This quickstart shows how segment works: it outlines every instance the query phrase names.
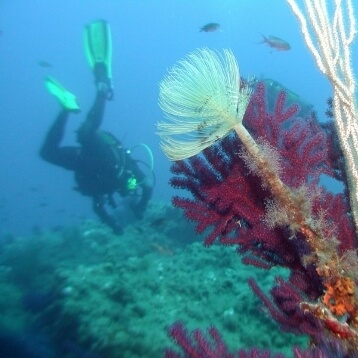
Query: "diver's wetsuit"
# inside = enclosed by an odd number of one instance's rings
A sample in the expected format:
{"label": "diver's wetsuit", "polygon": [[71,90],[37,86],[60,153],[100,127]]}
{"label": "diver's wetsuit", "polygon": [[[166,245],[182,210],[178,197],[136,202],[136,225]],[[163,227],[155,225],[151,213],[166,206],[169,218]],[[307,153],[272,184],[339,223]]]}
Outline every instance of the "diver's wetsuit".
{"label": "diver's wetsuit", "polygon": [[108,204],[114,208],[115,204],[112,196],[116,191],[122,196],[129,195],[128,180],[134,177],[141,188],[141,198],[132,208],[137,217],[141,217],[152,194],[152,186],[148,181],[142,171],[117,139],[109,133],[98,130],[102,122],[107,98],[107,92],[98,90],[95,101],[84,122],[80,127],[77,133],[77,140],[81,146],[60,146],[65,130],[70,111],[64,109],[60,112],[46,137],[40,152],[41,157],[45,160],[66,169],[74,171],[77,185],[76,189],[84,195],[93,197],[93,208],[97,215],[117,233],[121,232],[121,228],[113,216],[107,212],[105,205]]}

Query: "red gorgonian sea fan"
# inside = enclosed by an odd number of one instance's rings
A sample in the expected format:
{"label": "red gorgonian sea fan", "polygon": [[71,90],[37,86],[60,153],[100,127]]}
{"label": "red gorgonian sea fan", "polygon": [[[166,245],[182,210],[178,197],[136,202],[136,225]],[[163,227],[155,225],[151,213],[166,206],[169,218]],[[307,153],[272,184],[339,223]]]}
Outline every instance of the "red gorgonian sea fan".
{"label": "red gorgonian sea fan", "polygon": [[[261,298],[274,318],[287,330],[311,335],[317,342],[326,328],[315,316],[300,308],[300,303],[309,300],[318,300],[327,288],[327,282],[323,283],[322,267],[318,268],[310,258],[314,253],[302,231],[293,233],[287,225],[277,225],[280,221],[280,215],[286,214],[275,207],[272,194],[250,163],[242,144],[235,136],[228,136],[214,146],[203,151],[201,155],[173,164],[172,171],[175,175],[170,182],[176,188],[189,190],[193,197],[189,199],[176,196],[173,200],[174,205],[183,209],[186,217],[197,222],[196,231],[207,233],[205,244],[210,245],[217,241],[225,245],[236,245],[243,258],[244,263],[266,268],[278,265],[289,268],[291,273],[288,280],[278,279],[277,284],[271,291],[271,299],[265,296],[254,281],[250,280],[251,287]],[[304,118],[295,117],[297,105],[285,106],[286,96],[283,91],[279,94],[272,112],[268,109],[266,103],[266,87],[259,83],[245,114],[244,125],[272,160],[272,167],[276,166],[281,180],[287,187],[300,191],[302,187],[306,194],[304,206],[312,220],[319,222],[325,236],[337,240],[337,251],[341,255],[357,249],[356,238],[349,212],[349,207],[346,194],[332,194],[318,184],[322,174],[338,179],[344,179],[344,175],[340,171],[341,165],[336,162],[341,157],[332,155],[330,148],[334,148],[332,130],[327,130],[328,126],[321,126],[315,116]],[[327,245],[336,245],[333,241]]]}

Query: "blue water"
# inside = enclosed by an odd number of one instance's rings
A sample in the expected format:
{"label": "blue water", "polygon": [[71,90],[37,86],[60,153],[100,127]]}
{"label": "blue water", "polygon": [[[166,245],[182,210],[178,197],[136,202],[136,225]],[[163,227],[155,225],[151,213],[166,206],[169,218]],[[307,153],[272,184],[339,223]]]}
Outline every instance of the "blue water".
{"label": "blue water", "polygon": [[[326,107],[325,101],[330,94],[330,86],[317,69],[301,38],[298,24],[283,0],[212,1],[192,0],[183,1],[165,0],[75,1],[35,0],[30,2],[3,0],[0,5],[0,86],[1,90],[0,123],[0,233],[27,234],[34,228],[44,228],[76,222],[84,217],[91,217],[90,200],[73,191],[73,174],[41,161],[37,152],[46,132],[58,110],[58,104],[46,91],[43,84],[45,75],[52,75],[77,95],[82,111],[81,115],[72,115],[64,144],[74,144],[74,132],[82,120],[94,97],[93,78],[84,54],[82,39],[84,25],[95,19],[103,18],[110,22],[113,36],[113,79],[115,91],[115,100],[108,104],[103,128],[110,130],[129,148],[142,141],[151,147],[154,155],[157,183],[153,198],[168,201],[173,193],[168,183],[170,164],[159,148],[159,140],[155,132],[157,121],[162,119],[162,114],[157,104],[158,86],[168,67],[194,49],[205,46],[216,49],[231,48],[237,57],[243,76],[251,75],[262,76],[275,79],[313,104],[322,118]],[[279,36],[289,42],[292,48],[289,52],[273,52],[265,45],[255,44],[261,41],[261,34]],[[199,28],[209,22],[221,23],[221,31],[209,33],[198,32]],[[48,61],[53,67],[43,68],[38,65],[38,61]]]}

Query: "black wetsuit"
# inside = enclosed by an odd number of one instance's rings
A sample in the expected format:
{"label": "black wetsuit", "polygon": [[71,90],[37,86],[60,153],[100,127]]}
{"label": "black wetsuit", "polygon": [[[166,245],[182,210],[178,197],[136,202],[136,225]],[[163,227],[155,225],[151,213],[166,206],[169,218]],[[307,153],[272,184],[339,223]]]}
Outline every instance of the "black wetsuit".
{"label": "black wetsuit", "polygon": [[141,217],[152,194],[152,185],[147,179],[136,163],[116,138],[109,133],[98,131],[103,119],[107,95],[105,91],[98,91],[95,101],[84,122],[80,127],[77,133],[77,138],[80,146],[60,146],[65,133],[65,129],[70,112],[66,110],[61,111],[48,133],[40,152],[41,157],[49,162],[75,172],[76,190],[85,195],[93,198],[93,209],[103,222],[109,225],[117,234],[122,230],[114,216],[109,214],[106,208],[107,204],[113,208],[116,206],[113,196],[117,191],[122,197],[128,195],[132,190],[128,188],[128,180],[134,177],[141,190],[140,198],[132,208],[137,217]]}

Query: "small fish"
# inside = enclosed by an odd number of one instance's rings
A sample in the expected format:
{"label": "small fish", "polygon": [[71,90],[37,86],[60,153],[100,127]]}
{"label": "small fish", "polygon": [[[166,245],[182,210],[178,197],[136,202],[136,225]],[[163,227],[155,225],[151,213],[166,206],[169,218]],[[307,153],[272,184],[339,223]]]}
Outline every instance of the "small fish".
{"label": "small fish", "polygon": [[216,23],[209,23],[200,28],[200,32],[214,32],[216,31],[220,28],[220,24]]}
{"label": "small fish", "polygon": [[150,246],[160,254],[167,256],[173,256],[174,254],[174,253],[167,245],[163,245],[153,242]]}
{"label": "small fish", "polygon": [[266,37],[263,35],[263,41],[258,43],[260,44],[265,43],[270,47],[278,51],[287,51],[291,49],[291,47],[289,43],[284,40],[274,36],[270,36]]}
{"label": "small fish", "polygon": [[37,64],[41,67],[46,68],[51,68],[52,66],[52,64],[46,61],[41,60],[40,62],[39,60]]}

